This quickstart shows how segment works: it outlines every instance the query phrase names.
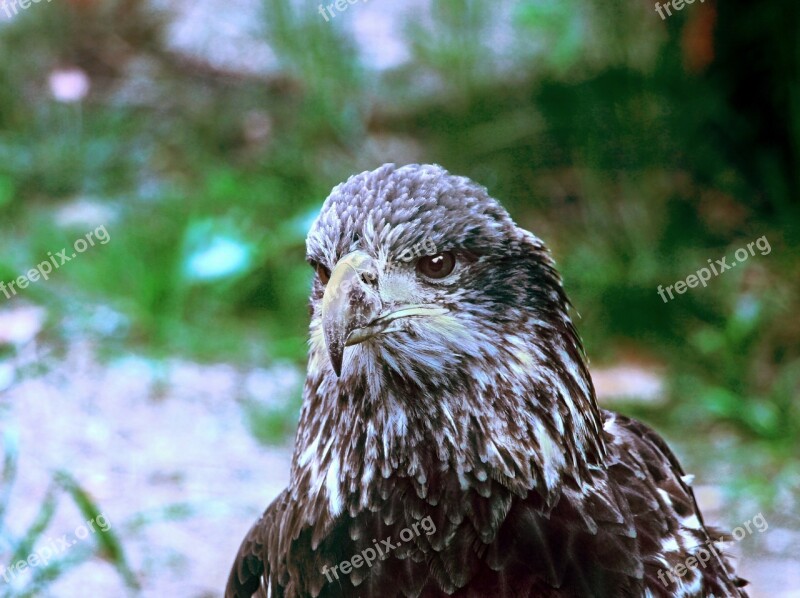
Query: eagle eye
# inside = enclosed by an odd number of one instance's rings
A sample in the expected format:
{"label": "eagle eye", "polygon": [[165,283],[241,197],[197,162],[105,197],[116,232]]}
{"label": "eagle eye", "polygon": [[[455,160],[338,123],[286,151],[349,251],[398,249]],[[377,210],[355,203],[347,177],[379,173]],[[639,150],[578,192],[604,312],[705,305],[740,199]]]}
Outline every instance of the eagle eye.
{"label": "eagle eye", "polygon": [[451,252],[443,252],[434,255],[424,256],[417,262],[416,268],[419,273],[428,278],[433,279],[440,279],[444,278],[453,272],[456,264],[455,255]]}
{"label": "eagle eye", "polygon": [[314,262],[311,264],[314,269],[322,285],[326,285],[330,278],[330,270],[318,262]]}

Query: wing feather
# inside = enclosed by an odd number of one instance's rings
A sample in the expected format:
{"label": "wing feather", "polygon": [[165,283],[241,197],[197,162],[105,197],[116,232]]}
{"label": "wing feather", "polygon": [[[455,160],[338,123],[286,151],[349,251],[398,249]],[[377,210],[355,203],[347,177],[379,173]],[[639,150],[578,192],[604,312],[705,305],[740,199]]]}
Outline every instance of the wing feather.
{"label": "wing feather", "polygon": [[[706,526],[691,487],[681,465],[664,440],[651,429],[640,422],[611,412],[604,412],[606,439],[610,447],[609,476],[624,496],[636,521],[636,529],[645,570],[645,587],[655,595],[672,596],[747,596],[742,588],[747,582],[736,576],[729,560],[712,535],[713,529]],[[686,560],[703,550],[710,555],[704,566],[688,567],[684,577],[666,575],[678,565],[686,565]]]}

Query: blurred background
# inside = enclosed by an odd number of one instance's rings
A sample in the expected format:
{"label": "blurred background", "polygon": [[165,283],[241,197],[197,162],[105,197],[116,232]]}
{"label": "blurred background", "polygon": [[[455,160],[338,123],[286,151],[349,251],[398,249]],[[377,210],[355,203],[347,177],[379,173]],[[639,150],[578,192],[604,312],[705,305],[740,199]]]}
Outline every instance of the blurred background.
{"label": "blurred background", "polygon": [[[800,276],[800,36],[800,5],[792,0],[696,2],[661,18],[650,0],[368,0],[329,11],[312,2],[283,0],[60,0],[27,5],[0,3],[0,280],[8,284],[52,257],[53,274],[0,297],[0,566],[17,562],[102,514],[110,524],[43,563],[0,579],[0,596],[221,596],[232,557],[248,527],[286,483],[305,367],[306,303],[312,272],[304,261],[304,235],[331,187],[352,174],[388,163],[434,162],[486,185],[521,224],[548,242],[561,269],[586,346],[602,405],[642,419],[663,434],[691,474],[707,521],[731,530],[761,513],[770,526],[732,545],[741,575],[751,580],[751,597],[800,597]],[[665,303],[656,292],[751,243],[765,236],[771,248]]]}

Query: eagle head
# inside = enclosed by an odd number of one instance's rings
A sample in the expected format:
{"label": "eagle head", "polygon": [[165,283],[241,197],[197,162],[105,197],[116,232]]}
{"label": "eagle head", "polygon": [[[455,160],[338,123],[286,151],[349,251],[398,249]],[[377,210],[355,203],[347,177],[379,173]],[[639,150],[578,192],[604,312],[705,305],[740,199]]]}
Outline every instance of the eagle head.
{"label": "eagle head", "polygon": [[[346,467],[361,475],[419,474],[424,463],[504,478],[524,492],[539,485],[546,496],[553,496],[564,470],[598,460],[602,452],[599,418],[581,346],[568,314],[568,303],[548,249],[535,235],[516,226],[505,209],[478,184],[433,165],[386,166],[354,176],[333,189],[312,226],[307,239],[307,259],[316,271],[311,297],[310,358],[295,463],[296,480],[342,496],[357,489],[346,485]],[[328,468],[329,483],[321,484],[319,467]],[[303,465],[318,469],[303,477]],[[531,464],[532,449],[542,461]]]}
{"label": "eagle head", "polygon": [[465,178],[454,176],[435,165],[388,166],[354,176],[333,190],[308,234],[307,259],[317,272],[311,299],[311,350],[319,367],[328,368],[344,385],[356,378],[388,377],[434,391],[441,386],[458,387],[476,373],[493,370],[496,362],[518,361],[524,366],[528,361],[523,349],[501,342],[512,332],[535,321],[557,323],[565,314],[566,298],[546,247],[534,235],[517,227],[503,207],[482,187]]}

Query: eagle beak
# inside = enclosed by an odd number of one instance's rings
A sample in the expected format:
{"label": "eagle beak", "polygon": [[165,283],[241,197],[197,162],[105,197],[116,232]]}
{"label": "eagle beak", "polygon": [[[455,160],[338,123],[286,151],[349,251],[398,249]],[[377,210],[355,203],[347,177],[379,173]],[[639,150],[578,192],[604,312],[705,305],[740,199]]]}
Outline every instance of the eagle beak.
{"label": "eagle beak", "polygon": [[437,316],[447,314],[449,310],[438,305],[404,303],[399,305],[389,296],[385,303],[396,306],[391,311],[383,312],[384,301],[378,291],[378,271],[374,259],[362,251],[354,251],[341,258],[332,271],[322,301],[322,327],[330,362],[338,378],[341,374],[345,347],[361,343],[381,333],[401,330],[400,325],[392,323],[411,317]]}
{"label": "eagle beak", "polygon": [[[373,259],[367,254],[361,251],[354,251],[340,259],[331,273],[322,301],[322,323],[325,341],[331,364],[337,376],[340,376],[345,346],[362,342],[378,332],[365,334],[368,326],[381,312],[381,302],[377,289],[377,270]],[[355,331],[359,331],[355,338],[350,337]]]}

